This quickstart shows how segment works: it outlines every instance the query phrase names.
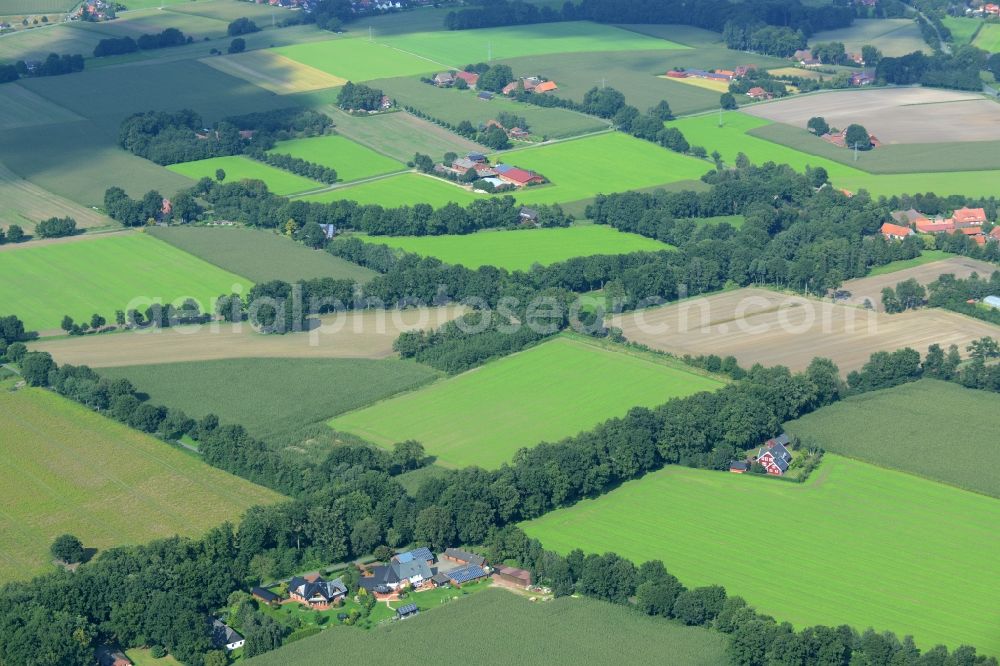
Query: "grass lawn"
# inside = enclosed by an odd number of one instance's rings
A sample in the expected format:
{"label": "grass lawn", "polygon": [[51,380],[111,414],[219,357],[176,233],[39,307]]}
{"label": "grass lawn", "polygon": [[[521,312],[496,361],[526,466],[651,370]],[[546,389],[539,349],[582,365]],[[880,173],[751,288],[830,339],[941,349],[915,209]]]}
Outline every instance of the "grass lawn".
{"label": "grass lawn", "polygon": [[31,330],[58,328],[62,317],[68,314],[78,321],[88,320],[95,312],[114,322],[115,310],[144,309],[153,301],[171,302],[188,297],[198,299],[203,310],[209,309],[214,298],[223,293],[230,293],[236,285],[246,291],[252,285],[247,279],[220,269],[149,235],[136,233],[89,239],[68,243],[24,247],[5,252],[0,263],[0,300],[8,311],[19,315]]}
{"label": "grass lawn", "polygon": [[413,159],[414,154],[418,152],[429,155],[435,159],[441,159],[446,152],[466,153],[483,151],[483,147],[444,128],[404,112],[381,114],[365,117],[348,115],[331,105],[323,110],[332,114],[338,133],[377,152],[396,159],[404,163]]}
{"label": "grass lawn", "polygon": [[586,22],[560,22],[469,30],[393,35],[383,39],[390,46],[459,68],[470,62],[486,62],[490,56],[495,60],[546,54],[603,51],[643,51],[685,49],[689,47],[663,39],[659,39],[610,26]]}
{"label": "grass lawn", "polygon": [[439,207],[451,202],[465,205],[485,195],[477,195],[445,180],[417,173],[407,173],[346,187],[340,187],[318,194],[308,195],[302,198],[307,201],[327,202],[344,199],[353,200],[361,204],[376,204],[386,207],[394,207],[424,203]]}
{"label": "grass lawn", "polygon": [[901,270],[912,268],[937,261],[947,259],[956,256],[950,253],[938,250],[928,250],[924,249],[919,257],[911,259],[895,261],[885,265],[875,267],[869,272],[868,276],[875,276],[892,273]]}
{"label": "grass lawn", "polygon": [[233,182],[250,179],[260,180],[264,182],[272,193],[286,195],[322,188],[326,184],[251,159],[247,157],[237,155],[211,158],[175,164],[166,167],[171,171],[195,180],[205,177],[215,178],[216,170],[224,169],[226,182]]}
{"label": "grass lawn", "polygon": [[575,257],[602,254],[625,254],[642,250],[653,251],[671,249],[669,245],[635,234],[623,233],[605,225],[586,225],[565,228],[500,231],[489,231],[466,235],[409,237],[405,236],[376,236],[364,237],[367,242],[378,243],[422,255],[436,257],[449,264],[461,264],[474,269],[486,264],[514,270],[528,270],[535,264],[547,265]]}
{"label": "grass lawn", "polygon": [[[972,644],[987,655],[1000,652],[996,622],[1000,601],[994,590],[1000,581],[994,555],[1000,548],[1000,502],[994,499],[828,453],[825,460],[805,483],[798,484],[767,478],[672,466],[627,483],[607,494],[521,525],[530,536],[541,539],[543,546],[565,553],[577,547],[596,553],[614,551],[637,562],[658,558],[687,586],[721,584],[762,611],[797,626],[849,624],[863,631],[867,627],[913,635],[919,646]],[[787,567],[792,573],[776,586],[773,567]],[[871,427],[871,421],[856,421],[859,431]]]}
{"label": "grass lawn", "polygon": [[596,345],[576,338],[561,337],[426,387],[333,419],[328,423],[335,429],[356,434],[384,447],[411,438],[422,442],[429,454],[437,456],[442,465],[458,467],[469,465],[495,467],[511,459],[517,449],[570,436],[612,417],[624,415],[631,407],[659,405],[672,397],[718,388],[721,382],[683,370],[681,365]]}
{"label": "grass lawn", "polygon": [[407,169],[405,164],[378,153],[343,136],[333,135],[296,139],[280,142],[269,152],[287,154],[335,169],[339,180],[350,181]]}
{"label": "grass lawn", "polygon": [[57,535],[68,532],[77,535],[87,548],[104,549],[118,545],[143,543],[155,538],[179,534],[197,536],[226,520],[235,520],[250,506],[278,501],[280,495],[207,465],[200,460],[41,388],[0,393],[0,472],[17,483],[4,484],[0,497],[4,510],[0,519],[0,530],[4,535],[0,549],[0,580],[24,579],[50,570],[49,545]]}
{"label": "grass lawn", "polygon": [[994,23],[985,23],[979,31],[973,42],[973,46],[994,53],[1000,52],[1000,24]]}
{"label": "grass lawn", "polygon": [[[255,666],[282,666],[293,663],[303,666],[326,666],[332,651],[363,656],[362,663],[383,666],[398,664],[400,653],[415,663],[433,663],[445,666],[464,666],[470,663],[496,663],[498,655],[503,655],[503,663],[542,663],[557,666],[612,663],[652,663],[669,655],[669,663],[679,666],[714,666],[725,662],[725,637],[719,633],[646,617],[623,607],[586,598],[563,597],[550,602],[533,603],[524,597],[500,589],[488,589],[407,621],[387,623],[367,632],[340,626],[248,661]],[[461,650],[441,650],[456,635],[476,636],[474,640],[465,641]],[[614,635],[616,640],[608,641],[607,635]]]}
{"label": "grass lawn", "polygon": [[268,231],[239,227],[205,227],[176,226],[150,228],[147,233],[223,269],[246,277],[256,282],[280,279],[291,283],[301,279],[328,277],[366,282],[374,276],[375,272],[322,251],[310,249],[292,240]]}
{"label": "grass lawn", "polygon": [[139,390],[148,394],[153,402],[179,408],[196,419],[213,412],[225,423],[243,424],[250,433],[265,440],[364,406],[432,381],[439,373],[418,363],[396,360],[342,359],[247,358],[116,367],[101,369],[102,375],[112,378],[127,377]]}
{"label": "grass lawn", "polygon": [[[918,382],[855,396],[786,424],[786,430],[800,437],[813,440],[825,450],[941,481],[973,491],[1000,497],[997,471],[1000,467],[1000,450],[995,445],[997,425],[986,418],[954,418],[958,414],[986,416],[1000,412],[1000,396],[993,393],[965,388],[950,382],[925,379]],[[949,462],[942,465],[941,452],[942,442],[948,442]]]}
{"label": "grass lawn", "polygon": [[324,41],[280,47],[275,52],[338,77],[356,82],[398,76],[413,76],[430,73],[443,68],[442,64],[422,57],[403,52],[384,44],[369,42],[365,39],[339,37]]}
{"label": "grass lawn", "polygon": [[970,43],[984,22],[979,19],[946,16],[942,20],[944,24],[950,31],[955,45],[961,45]]}
{"label": "grass lawn", "polygon": [[134,666],[184,666],[176,658],[169,654],[162,658],[157,659],[152,656],[150,649],[134,648],[125,651],[126,656],[133,662]]}

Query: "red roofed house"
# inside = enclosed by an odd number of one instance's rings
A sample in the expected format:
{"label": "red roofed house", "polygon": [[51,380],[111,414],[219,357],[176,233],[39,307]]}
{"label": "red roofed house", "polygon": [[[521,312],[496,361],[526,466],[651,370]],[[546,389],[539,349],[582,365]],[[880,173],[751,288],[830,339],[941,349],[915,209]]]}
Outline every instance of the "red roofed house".
{"label": "red roofed house", "polygon": [[966,227],[959,230],[962,234],[969,236],[974,236],[983,235],[982,228],[978,226],[973,227]]}
{"label": "red roofed house", "polygon": [[914,222],[919,233],[934,233],[951,232],[955,230],[955,224],[950,220],[939,219],[931,220],[922,216]]}
{"label": "red roofed house", "polygon": [[728,79],[728,80],[732,80],[736,76],[734,70],[717,69],[719,70],[715,70],[715,74],[719,75]]}
{"label": "red roofed house", "polygon": [[519,187],[523,187],[532,184],[540,184],[545,182],[545,179],[540,175],[532,171],[529,171],[515,167],[499,173],[499,178],[504,181]]}
{"label": "red roofed house", "polygon": [[509,95],[514,93],[517,91],[519,82],[517,81],[512,81],[502,88],[501,93],[505,95]]}
{"label": "red roofed house", "polygon": [[675,70],[672,70],[667,72],[666,76],[670,78],[687,78],[688,76],[687,72]]}
{"label": "red roofed house", "polygon": [[989,235],[992,240],[1000,241],[1000,224],[992,229]]}
{"label": "red roofed house", "polygon": [[755,70],[756,66],[752,64],[742,65],[736,67],[734,71],[734,76],[737,78],[745,77],[751,70]]}
{"label": "red roofed house", "polygon": [[477,85],[479,74],[471,72],[461,71],[457,71],[454,78],[463,80],[467,83],[469,87],[474,87]]}
{"label": "red roofed house", "polygon": [[749,97],[756,100],[763,99],[769,99],[773,98],[773,94],[765,90],[761,87],[753,87],[748,90],[747,95]]}
{"label": "red roofed house", "polygon": [[914,234],[913,229],[907,226],[903,226],[886,222],[882,225],[881,230],[882,235],[887,239],[892,240],[901,240],[909,236]]}
{"label": "red roofed house", "polygon": [[983,14],[990,14],[1000,16],[1000,5],[992,3],[988,3],[983,6]]}
{"label": "red roofed house", "polygon": [[558,89],[557,85],[552,81],[545,81],[540,83],[534,88],[533,92],[538,93],[543,93],[553,91]]}
{"label": "red roofed house", "polygon": [[970,226],[980,226],[987,221],[987,219],[983,208],[970,208],[964,207],[954,211],[952,218],[956,228],[960,228]]}

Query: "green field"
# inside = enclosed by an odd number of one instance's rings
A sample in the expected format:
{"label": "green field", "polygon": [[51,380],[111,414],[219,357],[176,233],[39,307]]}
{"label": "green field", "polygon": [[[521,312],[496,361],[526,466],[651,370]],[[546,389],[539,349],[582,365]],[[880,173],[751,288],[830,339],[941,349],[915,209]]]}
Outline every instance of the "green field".
{"label": "green field", "polygon": [[477,195],[445,180],[417,173],[408,173],[345,187],[340,187],[318,194],[308,195],[302,198],[307,201],[327,202],[344,199],[353,200],[361,204],[376,204],[386,207],[394,207],[424,203],[438,207],[453,202],[465,205],[485,195]]}
{"label": "green field", "polygon": [[0,130],[4,130],[83,120],[81,116],[51,102],[19,85],[9,85],[4,87],[4,95],[0,97]]}
{"label": "green field", "polygon": [[5,537],[0,544],[0,581],[24,579],[51,569],[49,546],[57,535],[68,532],[77,535],[87,548],[105,549],[116,545],[137,544],[177,534],[196,536],[226,520],[237,520],[249,506],[277,501],[281,496],[207,465],[200,460],[43,389],[24,389],[14,392],[0,389],[0,470],[9,481],[0,490],[0,529]]}
{"label": "green field", "polygon": [[329,277],[367,282],[375,272],[322,251],[310,249],[285,237],[266,231],[237,227],[175,227],[152,227],[147,233],[223,269],[259,282],[277,279],[292,282],[302,279]]}
{"label": "green field", "polygon": [[395,394],[426,384],[439,375],[436,371],[416,363],[396,360],[341,359],[248,358],[103,368],[101,374],[110,378],[126,377],[141,391],[148,394],[152,402],[180,408],[196,419],[213,412],[225,423],[240,423],[252,434],[266,440],[370,404]]}
{"label": "green field", "polygon": [[22,0],[0,0],[0,16],[67,12],[72,9],[76,3],[72,0]]}
{"label": "green field", "polygon": [[992,415],[1000,412],[1000,395],[966,388],[949,382],[926,379],[893,388],[854,396],[785,425],[789,433],[814,441],[825,450],[908,472],[1000,498],[1000,450],[996,445],[997,425],[988,418],[954,418],[958,414]]}
{"label": "green field", "polygon": [[[565,553],[578,546],[588,552],[614,551],[635,561],[659,559],[687,586],[721,584],[759,609],[799,628],[815,624],[849,624],[863,631],[867,627],[913,635],[919,646],[972,644],[985,654],[1000,653],[1000,635],[995,631],[1000,599],[995,592],[1000,576],[994,560],[1000,546],[1000,501],[902,473],[827,454],[824,462],[803,485],[767,478],[672,466],[627,483],[607,495],[557,511],[522,525],[529,536],[539,538],[544,546]],[[854,432],[872,427],[871,422],[858,420]]]}
{"label": "green field", "polygon": [[244,278],[211,265],[166,243],[140,233],[82,239],[69,243],[25,247],[5,252],[0,263],[0,300],[6,311],[19,314],[28,329],[41,330],[58,328],[62,317],[68,314],[78,321],[89,321],[91,314],[98,313],[113,322],[115,311],[134,307],[143,311],[153,299],[166,303],[189,297],[197,299],[203,309],[210,309],[213,299],[223,293],[230,293],[236,285],[246,292],[251,283]]}
{"label": "green field", "polygon": [[327,135],[319,137],[305,138],[279,142],[268,152],[286,154],[335,169],[339,180],[352,181],[392,172],[406,170],[405,164],[380,154],[343,136]]}
{"label": "green field", "polygon": [[718,388],[721,382],[683,370],[681,366],[611,349],[606,349],[589,342],[562,337],[418,390],[329,421],[332,428],[356,434],[384,447],[409,438],[419,440],[443,465],[458,467],[469,465],[495,467],[509,460],[518,449],[571,436],[608,418],[624,415],[631,407],[660,405],[672,397]]}
{"label": "green field", "polygon": [[442,64],[428,59],[400,51],[384,44],[369,42],[364,39],[339,37],[325,41],[281,47],[276,52],[292,59],[333,75],[356,82],[398,76],[414,76],[429,73],[442,68]]}
{"label": "green field", "polygon": [[[398,665],[401,653],[414,663],[432,663],[444,666],[465,666],[471,663],[535,664],[562,665],[660,662],[678,666],[714,666],[725,662],[724,635],[700,628],[684,627],[667,621],[646,617],[623,607],[586,598],[563,597],[550,602],[533,603],[507,591],[488,589],[403,622],[389,622],[367,632],[347,627],[336,627],[246,662],[255,666],[282,666],[293,663],[303,666],[324,666],[330,663],[330,653],[352,654],[352,661],[367,666]],[[457,635],[473,637],[463,642],[460,649],[441,649]]]}
{"label": "green field", "polygon": [[386,43],[395,48],[459,68],[471,62],[485,62],[489,59],[500,60],[525,56],[566,53],[605,51],[644,51],[686,49],[686,46],[609,26],[586,22],[563,22],[470,30],[394,35],[383,39]]}
{"label": "green field", "polygon": [[217,169],[223,169],[225,173],[225,182],[236,182],[249,179],[262,180],[271,192],[281,195],[293,194],[323,188],[326,184],[266,164],[240,155],[211,158],[169,165],[169,170],[194,180],[206,177],[214,179]]}
{"label": "green field", "polygon": [[638,251],[654,251],[668,249],[672,246],[639,235],[620,232],[610,227],[601,225],[586,225],[564,228],[503,231],[489,231],[466,235],[409,237],[405,236],[374,236],[364,238],[369,242],[382,244],[417,254],[436,257],[447,263],[464,265],[469,268],[491,265],[512,270],[529,270],[534,264],[547,265],[576,257],[603,254],[625,254]]}
{"label": "green field", "polygon": [[925,250],[921,251],[921,255],[912,259],[894,261],[884,265],[873,267],[868,274],[869,277],[886,274],[923,265],[929,263],[950,258],[956,255],[947,252],[936,250]]}
{"label": "green field", "polygon": [[483,147],[444,128],[404,112],[381,114],[366,117],[352,116],[343,112],[331,105],[324,110],[332,114],[338,133],[354,141],[405,163],[413,159],[414,154],[418,152],[440,159],[447,152],[463,153],[483,150]]}
{"label": "green field", "polygon": [[952,40],[955,45],[961,45],[970,43],[977,32],[984,23],[982,20],[962,17],[955,17],[947,16],[942,19],[945,26],[949,29],[952,34]]}
{"label": "green field", "polygon": [[994,23],[987,23],[982,26],[973,42],[973,46],[994,53],[1000,52],[1000,24]]}

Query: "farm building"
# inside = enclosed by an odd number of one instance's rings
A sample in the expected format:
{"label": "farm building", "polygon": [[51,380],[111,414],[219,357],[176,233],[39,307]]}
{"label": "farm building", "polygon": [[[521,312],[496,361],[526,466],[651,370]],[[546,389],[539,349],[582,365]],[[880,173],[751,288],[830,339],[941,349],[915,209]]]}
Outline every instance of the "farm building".
{"label": "farm building", "polygon": [[228,651],[232,651],[244,646],[245,641],[244,637],[227,625],[218,619],[214,619],[211,626],[213,646],[220,649],[224,648]]}
{"label": "farm building", "polygon": [[530,208],[526,207],[522,207],[519,213],[519,217],[523,223],[537,223],[539,215],[537,210]]}
{"label": "farm building", "polygon": [[439,560],[446,560],[465,565],[473,565],[481,567],[485,564],[486,560],[483,556],[465,551],[460,549],[452,548],[447,548],[444,552],[439,555]]}
{"label": "farm building", "polygon": [[734,461],[730,463],[729,470],[732,473],[742,474],[749,471],[750,465],[745,461]]}
{"label": "farm building", "polygon": [[913,229],[907,226],[903,226],[887,222],[883,224],[880,230],[884,237],[889,240],[901,240],[909,236],[914,234]]}
{"label": "farm building", "polygon": [[433,79],[434,84],[439,87],[444,87],[453,86],[456,77],[450,72],[443,72],[435,75]]}
{"label": "farm building", "polygon": [[762,465],[768,474],[779,476],[783,475],[787,470],[792,457],[786,446],[789,442],[789,438],[785,433],[778,437],[768,440],[762,448],[758,451],[757,462]]}
{"label": "farm building", "polygon": [[472,88],[476,87],[480,75],[472,72],[460,71],[454,75],[456,80],[462,80],[466,82],[468,86]]}
{"label": "farm building", "polygon": [[1000,296],[991,295],[983,298],[983,303],[993,308],[1000,309]]}
{"label": "farm building", "polygon": [[925,218],[921,218],[916,221],[916,228],[919,233],[934,233],[951,232],[955,230],[954,224],[951,220],[937,219],[932,220]]}
{"label": "farm building", "polygon": [[482,101],[489,101],[493,99],[494,95],[493,93],[486,91],[478,93],[477,98]]}
{"label": "farm building", "polygon": [[445,573],[448,578],[449,583],[457,587],[470,582],[474,582],[485,578],[487,574],[483,567],[475,564],[470,564],[453,569]]}
{"label": "farm building", "polygon": [[293,577],[289,583],[289,597],[293,600],[318,610],[325,610],[346,597],[348,590],[340,578],[330,581],[325,580],[317,572],[301,577]]}
{"label": "farm building", "polygon": [[419,614],[419,610],[416,604],[410,603],[402,606],[396,609],[395,614],[396,619],[404,619]]}
{"label": "farm building", "polygon": [[993,228],[988,236],[993,240],[1000,241],[1000,225]]}
{"label": "farm building", "polygon": [[100,646],[97,650],[96,654],[98,666],[132,666],[133,662],[119,649],[114,649],[106,646]]}
{"label": "farm building", "polygon": [[514,127],[508,131],[509,137],[513,139],[526,139],[531,135],[528,131],[523,129],[519,127]]}
{"label": "farm building", "polygon": [[971,208],[963,207],[954,211],[951,218],[954,222],[956,228],[980,226],[987,221],[987,217],[983,208]]}
{"label": "farm building", "polygon": [[496,170],[500,179],[507,183],[513,184],[518,187],[524,187],[528,185],[541,184],[545,182],[544,177],[534,172],[515,167],[511,167],[505,170],[501,170],[498,165]]}
{"label": "farm building", "polygon": [[764,88],[757,86],[758,87],[753,87],[748,90],[747,96],[754,100],[771,99],[773,98],[773,94],[765,90]]}
{"label": "farm building", "polygon": [[530,571],[513,567],[505,566],[498,566],[495,570],[493,575],[495,580],[503,584],[514,586],[527,589],[531,584],[531,575]]}
{"label": "farm building", "polygon": [[280,597],[276,594],[262,587],[253,587],[251,590],[251,595],[260,601],[267,604],[280,602]]}
{"label": "farm building", "polygon": [[361,586],[370,592],[380,595],[392,595],[400,588],[409,585],[418,588],[429,586],[435,572],[431,569],[434,562],[433,554],[426,548],[420,548],[395,555],[387,565],[379,565],[365,571],[360,581]]}
{"label": "farm building", "polygon": [[861,73],[856,73],[851,76],[851,86],[860,87],[873,84],[875,80],[875,76],[867,72],[859,72]]}
{"label": "farm building", "polygon": [[557,85],[552,81],[545,81],[538,84],[533,90],[533,92],[538,93],[544,93],[554,91],[558,89]]}

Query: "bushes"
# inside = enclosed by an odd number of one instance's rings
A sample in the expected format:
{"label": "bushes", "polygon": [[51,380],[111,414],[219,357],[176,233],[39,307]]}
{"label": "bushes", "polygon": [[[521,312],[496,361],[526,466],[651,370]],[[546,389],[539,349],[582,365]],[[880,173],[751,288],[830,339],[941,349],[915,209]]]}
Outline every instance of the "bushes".
{"label": "bushes", "polygon": [[299,175],[330,184],[337,182],[338,176],[335,169],[304,160],[287,154],[269,153],[256,151],[248,154],[251,158]]}
{"label": "bushes", "polygon": [[253,20],[245,17],[241,17],[229,23],[227,30],[227,35],[231,37],[236,37],[242,35],[258,32],[260,29]]}
{"label": "bushes", "polygon": [[358,84],[348,81],[341,89],[337,98],[337,105],[341,108],[350,111],[375,111],[380,110],[384,94],[382,90],[373,88],[363,84]]}
{"label": "bushes", "polygon": [[132,53],[141,50],[150,50],[181,45],[192,42],[193,38],[186,36],[179,30],[175,28],[166,28],[161,33],[141,34],[137,40],[127,36],[119,38],[110,38],[102,39],[95,47],[93,53],[94,57],[100,57]]}
{"label": "bushes", "polygon": [[72,235],[76,233],[76,221],[71,217],[61,218],[53,217],[40,222],[36,225],[35,232],[40,238],[52,238]]}

